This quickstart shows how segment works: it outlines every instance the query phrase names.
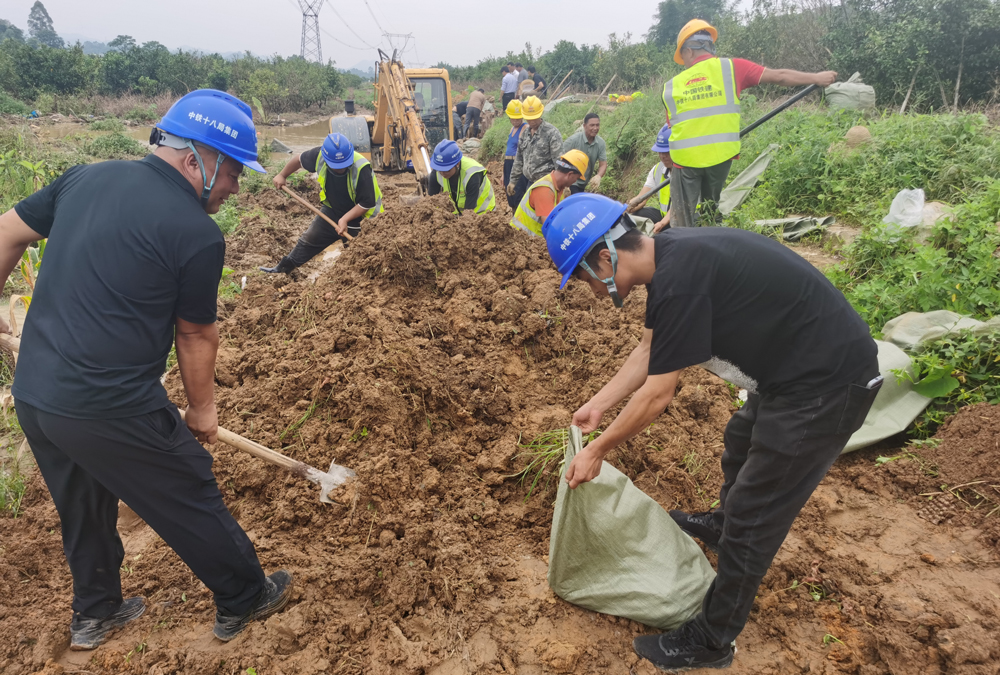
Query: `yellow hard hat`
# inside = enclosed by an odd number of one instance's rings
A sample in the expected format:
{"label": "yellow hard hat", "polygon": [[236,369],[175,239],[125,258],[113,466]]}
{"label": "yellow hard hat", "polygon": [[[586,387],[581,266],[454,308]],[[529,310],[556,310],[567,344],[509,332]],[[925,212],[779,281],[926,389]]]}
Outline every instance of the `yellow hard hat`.
{"label": "yellow hard hat", "polygon": [[693,19],[686,24],[680,31],[677,40],[677,45],[674,57],[674,61],[682,66],[684,62],[680,55],[681,49],[685,41],[697,32],[706,31],[710,34],[713,42],[717,41],[718,37],[718,30],[705,21],[700,19]]}
{"label": "yellow hard hat", "polygon": [[544,110],[543,104],[537,96],[528,96],[521,105],[521,113],[524,120],[533,120],[542,117]]}
{"label": "yellow hard hat", "polygon": [[556,166],[577,171],[583,177],[586,173],[588,168],[589,162],[588,156],[583,152],[577,149],[573,149],[568,151],[559,157]]}
{"label": "yellow hard hat", "polygon": [[505,112],[510,119],[522,119],[522,109],[521,102],[515,99],[509,102]]}

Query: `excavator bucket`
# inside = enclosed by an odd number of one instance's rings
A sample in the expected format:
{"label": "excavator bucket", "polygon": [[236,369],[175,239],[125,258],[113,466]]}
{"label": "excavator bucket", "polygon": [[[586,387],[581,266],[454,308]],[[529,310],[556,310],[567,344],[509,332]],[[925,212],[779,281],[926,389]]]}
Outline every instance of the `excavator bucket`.
{"label": "excavator bucket", "polygon": [[367,122],[364,117],[343,115],[330,118],[329,125],[331,133],[340,133],[347,137],[354,146],[355,150],[371,161],[371,139]]}

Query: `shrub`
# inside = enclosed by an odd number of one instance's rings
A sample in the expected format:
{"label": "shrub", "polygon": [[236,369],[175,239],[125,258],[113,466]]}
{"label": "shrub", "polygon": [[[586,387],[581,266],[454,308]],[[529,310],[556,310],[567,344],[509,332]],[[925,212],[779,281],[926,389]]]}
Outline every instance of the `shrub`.
{"label": "shrub", "polygon": [[159,117],[156,104],[152,104],[137,106],[129,110],[124,114],[124,118],[132,121],[150,123],[156,121]]}
{"label": "shrub", "polygon": [[85,143],[82,148],[84,153],[102,159],[130,159],[147,155],[147,147],[130,137],[120,132],[114,132],[109,134],[100,136]]}
{"label": "shrub", "polygon": [[126,127],[122,121],[116,118],[107,118],[105,119],[97,120],[89,124],[89,128],[94,131],[107,131],[124,132]]}
{"label": "shrub", "polygon": [[27,105],[11,96],[5,92],[0,91],[0,114],[9,114],[26,115],[32,111]]}

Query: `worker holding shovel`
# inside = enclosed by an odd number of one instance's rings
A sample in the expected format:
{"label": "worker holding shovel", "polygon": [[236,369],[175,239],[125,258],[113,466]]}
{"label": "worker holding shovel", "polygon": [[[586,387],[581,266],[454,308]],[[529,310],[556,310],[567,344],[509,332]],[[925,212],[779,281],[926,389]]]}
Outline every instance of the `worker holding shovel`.
{"label": "worker holding shovel", "polygon": [[299,239],[292,251],[273,267],[259,267],[261,271],[269,273],[289,273],[310,260],[336,241],[349,239],[360,234],[362,222],[383,212],[382,194],[369,161],[355,150],[350,140],[340,133],[330,133],[320,147],[312,148],[291,159],[273,180],[276,187],[285,188],[287,177],[301,169],[316,173],[320,189],[320,211]]}
{"label": "worker holding shovel", "polygon": [[[44,270],[39,276],[24,329],[12,391],[18,418],[60,516],[65,554],[74,578],[70,649],[95,649],[111,631],[140,617],[146,608],[143,597],[123,599],[119,571],[125,553],[116,528],[120,498],[166,542],[214,594],[217,611],[213,634],[230,641],[250,623],[282,609],[291,597],[291,576],[283,570],[265,577],[251,542],[227,509],[211,470],[213,459],[200,442],[215,443],[218,427],[214,393],[214,366],[219,340],[215,308],[225,249],[224,238],[210,215],[237,189],[243,167],[258,171],[256,134],[249,105],[219,90],[196,90],[176,101],[150,136],[156,151],[140,161],[106,162],[74,167],[0,217],[0,276],[6,279],[29,244],[47,236]],[[159,381],[174,342],[188,404],[184,422]],[[0,332],[11,332],[0,319]]]}
{"label": "worker holding shovel", "polygon": [[673,399],[681,369],[698,364],[750,393],[745,404],[733,415],[724,432],[723,475],[718,510],[702,513],[670,512],[680,527],[718,550],[718,574],[703,599],[702,611],[682,627],[664,634],[639,636],[633,643],[637,653],[665,671],[728,667],[734,657],[734,639],[743,630],[759,585],[797,515],[855,431],[860,428],[880,386],[876,346],[865,323],[838,290],[812,265],[775,241],[744,230],[724,228],[670,229],[650,238],[633,229],[624,205],[599,195],[571,195],[554,209],[543,226],[547,249],[565,284],[573,277],[589,286],[597,298],[610,297],[618,308],[638,284],[647,287],[645,328],[641,340],[616,375],[574,414],[572,423],[585,433],[598,429],[605,412],[631,395],[631,399],[606,430],[573,458],[564,475],[570,487],[575,489],[599,475],[604,457],[614,448],[647,428]]}
{"label": "worker holding shovel", "polygon": [[663,97],[668,122],[672,129],[670,144],[674,165],[672,227],[693,227],[696,223],[696,208],[700,201],[705,202],[701,215],[713,224],[717,213],[716,208],[733,160],[740,153],[740,95],[743,89],[762,84],[777,84],[783,86],[811,85],[828,86],[836,80],[837,72],[808,73],[785,69],[769,69],[744,59],[720,59],[715,56],[716,29],[700,18],[687,23],[679,32],[674,60],[686,69],[664,84]]}

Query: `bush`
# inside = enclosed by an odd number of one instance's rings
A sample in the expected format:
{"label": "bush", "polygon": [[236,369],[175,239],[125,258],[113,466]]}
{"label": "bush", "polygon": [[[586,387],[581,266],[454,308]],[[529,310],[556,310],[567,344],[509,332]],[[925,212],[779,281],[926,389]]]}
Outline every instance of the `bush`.
{"label": "bush", "polygon": [[232,195],[223,203],[218,213],[211,216],[219,227],[223,234],[227,236],[236,230],[240,223],[240,215],[237,203],[237,199],[236,195]]}
{"label": "bush", "polygon": [[147,104],[149,105],[136,106],[129,110],[124,114],[124,118],[128,120],[143,123],[151,123],[155,121],[159,118],[157,107],[155,104]]}
{"label": "bush", "polygon": [[131,159],[147,155],[147,147],[130,137],[120,132],[115,132],[110,134],[100,136],[85,143],[82,148],[84,153],[102,159]]}
{"label": "bush", "polygon": [[94,131],[107,131],[124,132],[126,127],[122,121],[116,118],[107,118],[105,119],[97,120],[89,124],[89,128]]}
{"label": "bush", "polygon": [[0,114],[9,114],[26,115],[32,111],[27,105],[11,96],[5,92],[0,91]]}

